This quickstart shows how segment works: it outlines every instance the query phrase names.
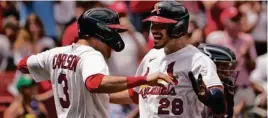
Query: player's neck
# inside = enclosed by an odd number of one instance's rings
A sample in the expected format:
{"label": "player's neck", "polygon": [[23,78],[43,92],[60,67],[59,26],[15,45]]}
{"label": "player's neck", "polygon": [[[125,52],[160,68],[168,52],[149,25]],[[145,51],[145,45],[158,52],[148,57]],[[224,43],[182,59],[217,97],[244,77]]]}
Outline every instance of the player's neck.
{"label": "player's neck", "polygon": [[81,39],[79,40],[78,40],[77,44],[83,45],[90,46],[89,42],[85,39]]}
{"label": "player's neck", "polygon": [[106,52],[101,49],[103,47],[98,45],[100,45],[103,44],[99,42],[102,42],[97,39],[93,37],[86,39],[79,39],[77,43],[77,44],[89,46],[100,52],[104,57],[106,59],[110,57],[109,55],[108,57]]}
{"label": "player's neck", "polygon": [[164,49],[165,54],[168,55],[177,51],[187,46],[187,43],[184,38],[180,38],[182,39],[175,39],[177,40],[173,39],[173,40],[169,42],[170,43],[166,45]]}

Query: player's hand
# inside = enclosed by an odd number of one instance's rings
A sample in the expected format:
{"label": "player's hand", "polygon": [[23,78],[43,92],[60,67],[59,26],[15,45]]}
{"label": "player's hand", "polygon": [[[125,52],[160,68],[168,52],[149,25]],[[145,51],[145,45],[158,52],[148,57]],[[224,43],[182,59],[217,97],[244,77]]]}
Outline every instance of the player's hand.
{"label": "player's hand", "polygon": [[174,83],[173,78],[166,74],[160,72],[156,72],[152,74],[149,74],[146,78],[147,83],[150,85],[155,85],[160,84],[165,85],[170,84],[175,85],[175,81]]}
{"label": "player's hand", "polygon": [[226,105],[225,104],[224,98],[224,94],[219,87],[213,87],[209,89],[207,89],[207,88],[203,81],[202,76],[203,75],[199,74],[197,79],[194,77],[193,72],[189,71],[188,74],[190,80],[192,84],[192,86],[194,90],[197,95],[199,100],[205,105],[209,107],[213,113],[214,114],[218,116],[223,116],[225,112]]}
{"label": "player's hand", "polygon": [[209,101],[208,98],[209,100],[209,92],[205,85],[203,81],[202,76],[203,75],[199,74],[197,80],[194,76],[192,71],[189,71],[188,74],[190,80],[192,84],[192,86],[195,92],[198,97],[198,98],[201,102],[207,106]]}
{"label": "player's hand", "polygon": [[200,74],[198,75],[198,79],[195,78],[193,74],[194,73],[190,71],[189,73],[188,71],[188,75],[190,80],[192,84],[192,86],[195,92],[198,96],[204,96],[206,94],[207,90],[207,89],[202,79],[202,75]]}

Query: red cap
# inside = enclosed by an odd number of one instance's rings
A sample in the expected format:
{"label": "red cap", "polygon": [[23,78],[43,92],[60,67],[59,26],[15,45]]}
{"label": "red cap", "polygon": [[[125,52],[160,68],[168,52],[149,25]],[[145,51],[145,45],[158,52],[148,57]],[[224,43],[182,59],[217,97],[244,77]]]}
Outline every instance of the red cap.
{"label": "red cap", "polygon": [[238,15],[238,11],[237,8],[233,7],[228,8],[224,9],[222,13],[220,15],[220,20],[222,24],[224,24],[226,20],[230,19]]}
{"label": "red cap", "polygon": [[126,4],[124,2],[120,1],[119,2],[115,2],[108,7],[118,13],[127,13],[128,10]]}

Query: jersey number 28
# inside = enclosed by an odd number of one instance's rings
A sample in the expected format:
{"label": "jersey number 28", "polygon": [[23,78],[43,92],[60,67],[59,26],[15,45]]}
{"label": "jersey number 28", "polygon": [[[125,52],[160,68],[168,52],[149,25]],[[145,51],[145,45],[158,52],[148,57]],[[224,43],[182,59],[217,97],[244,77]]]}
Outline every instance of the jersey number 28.
{"label": "jersey number 28", "polygon": [[[165,108],[167,108],[171,105],[171,113],[173,113],[175,115],[181,115],[183,112],[183,102],[180,98],[176,98],[172,100],[166,99],[168,98],[162,98],[162,100],[161,98],[159,102],[160,106],[158,108],[158,114],[167,115],[170,113],[170,111],[167,109]],[[169,64],[167,70],[168,75],[172,77],[175,76],[173,75],[174,69],[173,70],[175,62],[173,62]]]}
{"label": "jersey number 28", "polygon": [[66,76],[66,74],[61,74],[58,79],[58,83],[62,85],[63,85],[63,92],[65,96],[65,101],[63,97],[62,99],[60,96],[60,103],[63,108],[68,108],[70,104],[69,96],[68,91],[68,84]]}
{"label": "jersey number 28", "polygon": [[174,115],[181,115],[183,112],[183,102],[180,98],[176,98],[171,101],[166,98],[162,98],[162,100],[161,98],[159,102],[160,106],[158,108],[158,114],[167,115],[171,112],[169,110],[167,109],[164,108],[168,108],[171,104],[171,111]]}

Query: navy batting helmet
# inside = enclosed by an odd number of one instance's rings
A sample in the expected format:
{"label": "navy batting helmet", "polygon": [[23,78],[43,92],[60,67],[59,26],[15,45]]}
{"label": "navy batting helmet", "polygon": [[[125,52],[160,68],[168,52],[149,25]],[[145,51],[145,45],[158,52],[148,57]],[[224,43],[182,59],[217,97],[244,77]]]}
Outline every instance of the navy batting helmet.
{"label": "navy batting helmet", "polygon": [[150,16],[142,21],[145,22],[153,22],[169,24],[168,31],[168,33],[171,37],[178,38],[186,34],[187,34],[189,22],[189,15],[188,11],[183,5],[178,2],[174,1],[162,1],[164,2],[159,2],[155,4]]}
{"label": "navy batting helmet", "polygon": [[85,38],[93,36],[100,40],[109,46],[114,50],[118,52],[123,50],[125,46],[123,41],[120,36],[119,33],[126,31],[127,31],[127,29],[120,25],[119,20],[118,14],[115,12],[109,9],[105,8],[93,8],[86,11],[80,16],[78,20],[79,38]]}

